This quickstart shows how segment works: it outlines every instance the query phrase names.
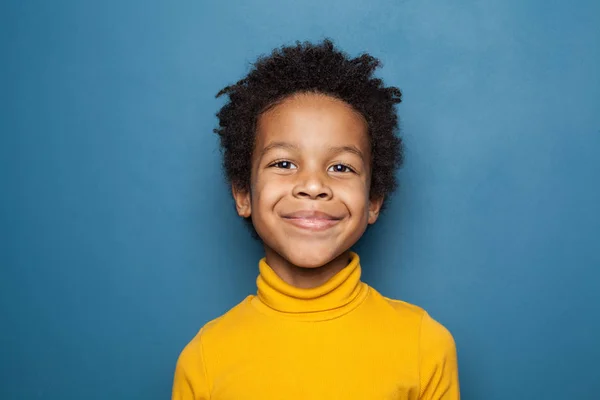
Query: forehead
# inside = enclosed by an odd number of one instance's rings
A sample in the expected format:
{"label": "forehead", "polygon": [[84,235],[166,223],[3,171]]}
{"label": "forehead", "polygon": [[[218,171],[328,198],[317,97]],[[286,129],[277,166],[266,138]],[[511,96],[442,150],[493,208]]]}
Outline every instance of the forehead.
{"label": "forehead", "polygon": [[344,101],[322,94],[308,93],[292,95],[268,110],[259,117],[257,123],[257,145],[267,145],[271,141],[286,141],[293,142],[300,146],[305,145],[332,144],[337,145],[352,144],[365,149],[368,145],[368,126],[363,116]]}

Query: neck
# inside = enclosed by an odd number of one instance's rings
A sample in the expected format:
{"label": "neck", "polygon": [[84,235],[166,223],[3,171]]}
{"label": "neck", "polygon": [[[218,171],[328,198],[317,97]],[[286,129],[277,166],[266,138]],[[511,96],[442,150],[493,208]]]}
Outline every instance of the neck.
{"label": "neck", "polygon": [[271,268],[282,280],[288,284],[298,288],[307,289],[314,288],[322,285],[328,281],[339,272],[348,265],[350,258],[350,250],[348,250],[322,266],[314,268],[310,268],[299,266],[293,264],[269,247],[265,246],[265,258],[267,263]]}

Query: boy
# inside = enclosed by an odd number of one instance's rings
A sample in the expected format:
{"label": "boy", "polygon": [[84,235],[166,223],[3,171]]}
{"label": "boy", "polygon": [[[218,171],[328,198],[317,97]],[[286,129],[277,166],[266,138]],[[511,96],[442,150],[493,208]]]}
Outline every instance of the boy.
{"label": "boy", "polygon": [[226,174],[230,182],[238,214],[246,219],[265,246],[265,258],[260,259],[257,296],[250,296],[224,315],[206,324],[180,354],[175,374],[172,400],[195,400],[348,399],[459,400],[456,352],[452,335],[421,308],[384,297],[360,280],[361,268],[358,255],[350,250],[368,227],[376,221],[387,197],[395,189],[394,171],[402,164],[401,140],[396,136],[397,120],[394,106],[401,101],[401,91],[372,76],[380,61],[368,55],[350,59],[328,40],[318,44],[306,43],[274,50],[270,56],[259,59],[245,79],[223,89],[217,96],[229,95],[229,102],[217,113]]}

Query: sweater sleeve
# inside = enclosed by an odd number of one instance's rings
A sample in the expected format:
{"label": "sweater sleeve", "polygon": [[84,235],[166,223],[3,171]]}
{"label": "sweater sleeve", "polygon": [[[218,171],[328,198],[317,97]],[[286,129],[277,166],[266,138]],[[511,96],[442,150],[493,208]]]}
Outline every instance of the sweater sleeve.
{"label": "sweater sleeve", "polygon": [[456,349],[454,339],[448,330],[432,318],[426,313],[422,317],[420,336],[420,400],[459,400],[460,398]]}
{"label": "sweater sleeve", "polygon": [[178,359],[175,371],[172,393],[172,400],[210,400],[210,393],[209,382],[206,371],[206,367],[204,359],[201,338],[202,330],[197,335],[183,350]]}

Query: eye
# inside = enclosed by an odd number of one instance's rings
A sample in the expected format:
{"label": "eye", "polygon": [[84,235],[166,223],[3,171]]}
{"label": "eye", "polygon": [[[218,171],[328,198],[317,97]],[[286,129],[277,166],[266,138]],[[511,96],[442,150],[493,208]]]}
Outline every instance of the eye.
{"label": "eye", "polygon": [[269,166],[284,169],[298,169],[296,168],[298,167],[291,162],[286,160],[282,160],[273,163]]}
{"label": "eye", "polygon": [[346,165],[342,164],[336,164],[329,167],[328,171],[333,172],[343,173],[350,172],[354,172],[354,170],[350,167]]}

